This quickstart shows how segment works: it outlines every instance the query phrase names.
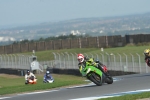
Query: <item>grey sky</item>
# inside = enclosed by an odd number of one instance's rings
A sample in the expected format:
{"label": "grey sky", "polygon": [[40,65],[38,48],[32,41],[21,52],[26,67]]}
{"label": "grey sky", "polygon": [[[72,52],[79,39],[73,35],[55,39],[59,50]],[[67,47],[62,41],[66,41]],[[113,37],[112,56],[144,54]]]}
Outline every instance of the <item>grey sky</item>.
{"label": "grey sky", "polygon": [[74,19],[79,18],[98,17],[113,16],[124,15],[140,13],[150,12],[150,0],[0,0],[0,27],[4,26],[15,25],[21,25],[33,23],[44,22],[56,21]]}

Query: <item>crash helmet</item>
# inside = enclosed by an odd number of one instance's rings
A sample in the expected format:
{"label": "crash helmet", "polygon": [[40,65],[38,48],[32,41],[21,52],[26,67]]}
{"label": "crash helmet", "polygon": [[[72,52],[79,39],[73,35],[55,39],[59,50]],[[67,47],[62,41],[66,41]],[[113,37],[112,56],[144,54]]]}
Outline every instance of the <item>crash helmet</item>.
{"label": "crash helmet", "polygon": [[95,60],[96,63],[100,63],[100,60],[98,59]]}
{"label": "crash helmet", "polygon": [[27,70],[27,74],[29,75],[30,74],[30,70]]}
{"label": "crash helmet", "polygon": [[82,54],[78,54],[77,57],[78,60],[81,64],[84,60],[84,55]]}
{"label": "crash helmet", "polygon": [[144,52],[145,57],[146,56],[150,56],[150,49],[145,49]]}
{"label": "crash helmet", "polygon": [[47,74],[51,73],[49,72],[51,71],[46,71]]}

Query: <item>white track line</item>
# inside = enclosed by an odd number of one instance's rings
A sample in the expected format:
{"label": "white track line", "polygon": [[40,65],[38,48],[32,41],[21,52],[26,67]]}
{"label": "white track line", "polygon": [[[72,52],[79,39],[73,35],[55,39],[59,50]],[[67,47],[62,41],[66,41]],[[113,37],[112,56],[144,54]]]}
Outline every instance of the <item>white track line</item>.
{"label": "white track line", "polygon": [[121,96],[129,94],[136,94],[144,92],[146,92],[150,91],[150,89],[143,89],[145,90],[141,90],[131,91],[123,92],[111,94],[109,94],[101,96],[90,97],[82,98],[70,99],[71,100],[94,100],[104,98],[114,97]]}
{"label": "white track line", "polygon": [[10,98],[12,97],[1,97],[0,99],[5,99]]}
{"label": "white track line", "polygon": [[[66,88],[62,88],[64,87],[58,89],[47,91],[31,92],[29,93],[17,94],[18,95],[26,95],[37,94],[42,93],[51,92],[58,91],[62,89],[68,89]],[[92,82],[86,85],[81,85],[70,87],[67,88],[72,88],[83,87],[87,86],[96,85]],[[13,97],[0,97],[0,99],[4,99],[11,98]],[[118,79],[114,78],[113,79],[114,81],[118,81]],[[85,80],[88,81],[90,80]],[[73,99],[72,98],[72,100],[73,100]],[[74,98],[74,100],[75,100],[75,99]],[[78,100],[78,99],[77,98],[77,100]],[[86,100],[87,100],[87,99],[86,98]]]}

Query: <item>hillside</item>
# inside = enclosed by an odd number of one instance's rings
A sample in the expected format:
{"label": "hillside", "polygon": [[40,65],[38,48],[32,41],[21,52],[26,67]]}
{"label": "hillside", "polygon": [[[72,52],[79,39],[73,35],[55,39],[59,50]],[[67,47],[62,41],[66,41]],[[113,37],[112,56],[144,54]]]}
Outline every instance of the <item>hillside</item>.
{"label": "hillside", "polygon": [[19,40],[27,39],[31,40],[34,39],[38,39],[42,37],[44,38],[47,37],[62,35],[69,34],[87,34],[91,36],[95,36],[112,35],[116,35],[133,34],[150,33],[150,13],[144,13],[146,14],[142,14],[123,16],[110,17],[102,18],[85,18],[69,20],[58,22],[47,22],[36,25],[20,27],[17,27],[9,29],[1,29],[0,32],[1,37],[9,37],[13,38],[18,41]]}

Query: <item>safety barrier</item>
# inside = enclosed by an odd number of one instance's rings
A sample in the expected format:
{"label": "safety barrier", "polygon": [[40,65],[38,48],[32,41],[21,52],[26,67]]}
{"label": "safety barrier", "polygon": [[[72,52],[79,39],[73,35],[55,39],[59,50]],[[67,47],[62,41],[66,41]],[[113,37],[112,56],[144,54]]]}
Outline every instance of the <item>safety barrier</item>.
{"label": "safety barrier", "polygon": [[[95,59],[96,60],[100,60],[103,64],[107,66],[109,70],[119,71],[126,72],[144,73],[146,73],[150,72],[150,69],[146,64],[144,60],[144,56],[143,54],[139,54],[137,53],[133,54],[129,53],[130,54],[121,53],[123,54],[115,53],[109,53],[105,52],[101,52],[99,53],[85,53],[83,54],[87,57],[91,57]],[[62,53],[54,53],[53,51],[54,58],[55,58],[53,67],[55,68],[66,69],[78,69],[77,53],[66,53],[68,52]]]}
{"label": "safety barrier", "polygon": [[[145,55],[136,53],[134,54],[128,53],[130,54],[120,53],[113,53],[102,52],[98,53],[84,53],[85,56],[95,58],[95,60],[100,60],[103,64],[107,66],[110,71],[123,72],[143,73],[147,73],[150,72],[150,69],[146,64],[144,60],[144,56]],[[77,53],[70,53],[66,52],[58,53],[53,52],[54,58],[54,60],[48,61],[39,61],[39,63],[41,70],[45,71],[48,70],[56,72],[60,72],[62,70],[78,70],[78,64],[77,57]],[[31,64],[32,60],[32,56],[30,55],[24,55],[10,54],[6,54],[4,55],[0,55],[0,68],[1,70],[10,69],[15,70],[13,69],[20,71],[16,73],[20,73],[22,75],[24,74],[24,70],[30,69]],[[60,71],[57,70],[59,69]],[[65,72],[68,73],[70,72]]]}

